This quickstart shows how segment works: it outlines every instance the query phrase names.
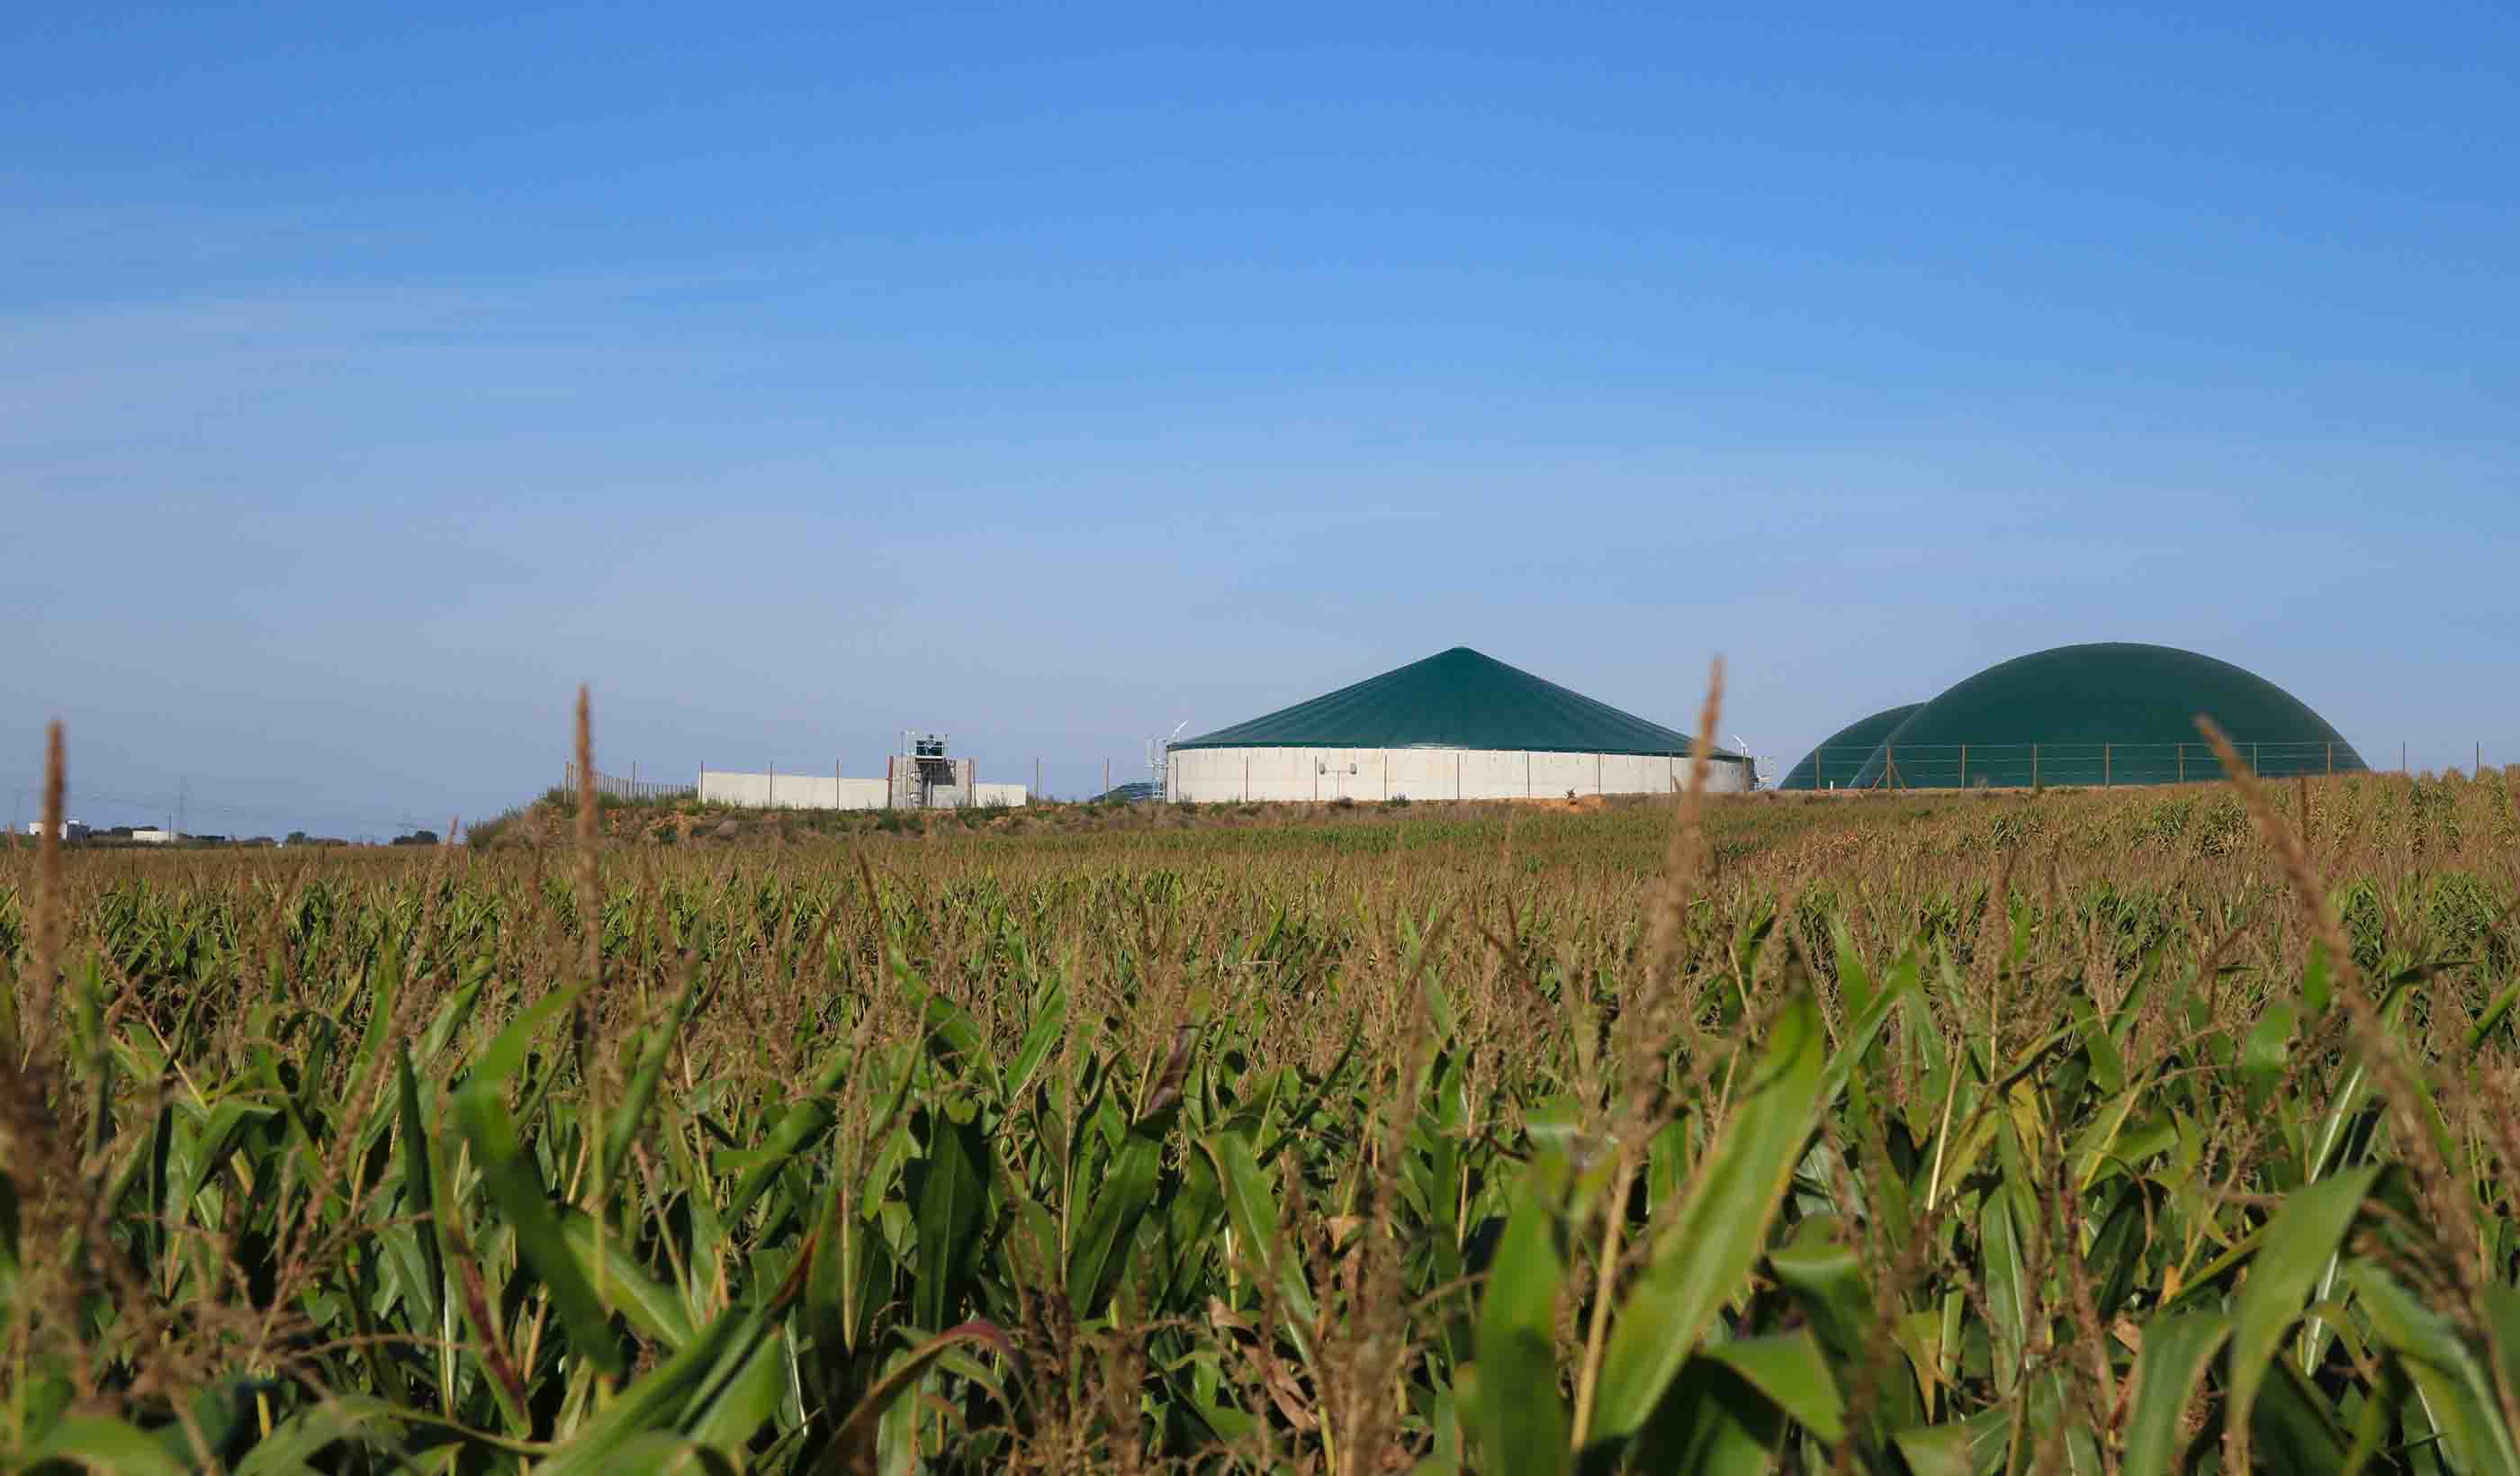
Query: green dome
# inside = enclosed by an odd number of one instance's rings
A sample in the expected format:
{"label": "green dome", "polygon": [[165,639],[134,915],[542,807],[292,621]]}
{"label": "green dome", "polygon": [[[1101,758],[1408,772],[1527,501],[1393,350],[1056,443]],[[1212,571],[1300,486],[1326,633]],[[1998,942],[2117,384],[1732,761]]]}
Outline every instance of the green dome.
{"label": "green dome", "polygon": [[1784,776],[1778,788],[1789,790],[1804,790],[1845,785],[1865,764],[1868,758],[1900,724],[1925,704],[1911,703],[1872,714],[1824,738]]}
{"label": "green dome", "polygon": [[2222,771],[2193,721],[2200,714],[2214,719],[2260,775],[2275,777],[2362,771],[2366,765],[2336,730],[2294,696],[2237,666],[2198,653],[2152,645],[2102,643],[2059,648],[2005,661],[1952,687],[1900,722],[1853,779],[1857,788],[1887,783],[1912,787],[2010,787],[2034,784],[2140,784],[2217,780]]}

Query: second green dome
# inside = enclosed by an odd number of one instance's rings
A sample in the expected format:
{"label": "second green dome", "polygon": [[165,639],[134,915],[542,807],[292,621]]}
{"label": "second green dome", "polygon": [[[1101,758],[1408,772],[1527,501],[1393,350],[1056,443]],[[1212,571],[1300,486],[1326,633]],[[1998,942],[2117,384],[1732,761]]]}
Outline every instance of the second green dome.
{"label": "second green dome", "polygon": [[2004,661],[1954,686],[1901,720],[1853,775],[1852,787],[2011,787],[2035,784],[2143,784],[2212,780],[2223,772],[2194,722],[2202,714],[2220,726],[2258,774],[2275,777],[2362,771],[2364,761],[2331,725],[2291,694],[2238,666],[2191,651],[2138,643],[2098,643],[2058,648]]}

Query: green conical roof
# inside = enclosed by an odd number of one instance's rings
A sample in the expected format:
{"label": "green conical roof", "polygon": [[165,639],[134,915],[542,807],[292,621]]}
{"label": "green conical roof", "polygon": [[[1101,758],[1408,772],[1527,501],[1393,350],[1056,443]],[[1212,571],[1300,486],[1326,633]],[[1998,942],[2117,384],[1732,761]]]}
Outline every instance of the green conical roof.
{"label": "green conical roof", "polygon": [[1472,650],[1459,647],[1298,704],[1171,745],[1176,749],[1244,747],[1462,748],[1687,756],[1692,741],[1678,732],[1629,714]]}
{"label": "green conical roof", "polygon": [[1923,703],[1910,703],[1872,714],[1824,738],[1790,771],[1778,784],[1779,789],[1817,789],[1833,783],[1842,785],[1850,782],[1881,742],[1901,723],[1923,707]]}
{"label": "green conical roof", "polygon": [[2052,649],[1998,664],[1948,689],[1899,724],[1852,781],[1858,788],[1884,782],[1894,763],[1899,782],[1910,786],[2142,783],[2210,780],[2221,774],[2193,720],[2210,716],[2262,775],[2281,776],[2362,771],[2364,762],[2329,724],[2288,693],[2237,666],[2191,651],[2151,645],[2101,643]]}

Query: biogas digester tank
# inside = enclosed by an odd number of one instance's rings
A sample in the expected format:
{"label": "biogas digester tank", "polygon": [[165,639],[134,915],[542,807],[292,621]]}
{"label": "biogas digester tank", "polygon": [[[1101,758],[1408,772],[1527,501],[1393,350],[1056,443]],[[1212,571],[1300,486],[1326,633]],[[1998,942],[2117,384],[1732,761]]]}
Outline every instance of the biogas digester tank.
{"label": "biogas digester tank", "polygon": [[2194,652],[2155,645],[2099,643],[2057,648],[2002,662],[1958,684],[1900,718],[1838,787],[1951,788],[2147,784],[2202,782],[2222,778],[2222,767],[2194,722],[2199,715],[2211,718],[2233,742],[2243,762],[2265,778],[2362,772],[2365,762],[2332,726],[2293,695],[2238,666]]}

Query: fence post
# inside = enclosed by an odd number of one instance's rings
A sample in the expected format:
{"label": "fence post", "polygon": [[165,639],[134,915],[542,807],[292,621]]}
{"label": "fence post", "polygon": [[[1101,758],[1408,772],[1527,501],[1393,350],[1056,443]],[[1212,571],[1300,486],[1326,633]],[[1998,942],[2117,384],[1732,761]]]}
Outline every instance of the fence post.
{"label": "fence post", "polygon": [[1966,781],[1966,768],[1967,746],[1965,742],[1959,746],[1959,759],[1958,787],[1963,790],[1967,787]]}
{"label": "fence post", "polygon": [[2032,745],[2032,756],[2033,766],[2032,777],[2033,783],[2032,787],[2036,790],[2041,787],[2040,779],[2040,745],[2034,741]]}
{"label": "fence post", "polygon": [[2183,742],[2175,745],[2177,753],[2178,782],[2184,783]]}
{"label": "fence post", "polygon": [[767,808],[776,808],[776,774],[775,761],[769,765],[768,778],[769,786]]}
{"label": "fence post", "polygon": [[2332,778],[2334,773],[2333,762],[2333,744],[2330,742],[2325,745],[2325,777]]}
{"label": "fence post", "polygon": [[2111,787],[2112,776],[2112,747],[2111,743],[2103,742],[2103,787]]}
{"label": "fence post", "polygon": [[2253,778],[2260,776],[2262,772],[2262,765],[2260,757],[2260,743],[2253,741],[2250,756],[2250,770]]}

